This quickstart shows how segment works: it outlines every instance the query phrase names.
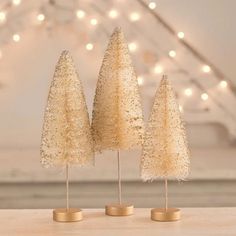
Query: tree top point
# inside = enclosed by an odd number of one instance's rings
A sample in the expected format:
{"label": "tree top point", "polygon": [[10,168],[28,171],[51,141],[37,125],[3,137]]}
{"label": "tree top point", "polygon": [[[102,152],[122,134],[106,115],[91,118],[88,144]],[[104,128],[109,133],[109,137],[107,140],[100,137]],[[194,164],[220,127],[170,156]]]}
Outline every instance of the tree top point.
{"label": "tree top point", "polygon": [[122,32],[122,28],[119,26],[115,28],[114,31],[115,32]]}
{"label": "tree top point", "polygon": [[121,27],[116,27],[114,30],[112,35],[116,35],[116,36],[120,35],[124,35],[124,34]]}
{"label": "tree top point", "polygon": [[163,74],[162,79],[168,79],[168,78],[167,74]]}
{"label": "tree top point", "polygon": [[63,56],[70,56],[70,52],[67,50],[63,50],[61,54],[61,58]]}
{"label": "tree top point", "polygon": [[171,85],[170,80],[169,80],[167,75],[165,74],[162,76],[161,83],[159,84],[164,85]]}

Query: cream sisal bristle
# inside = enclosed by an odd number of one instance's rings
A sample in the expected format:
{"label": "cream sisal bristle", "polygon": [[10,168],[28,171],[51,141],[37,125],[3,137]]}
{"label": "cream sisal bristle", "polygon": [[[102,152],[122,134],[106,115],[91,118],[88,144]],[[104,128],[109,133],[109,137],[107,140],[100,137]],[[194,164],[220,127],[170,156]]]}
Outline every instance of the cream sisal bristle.
{"label": "cream sisal bristle", "polygon": [[140,147],[142,143],[143,133],[143,117],[139,89],[136,76],[132,64],[127,45],[123,34],[120,28],[116,28],[112,35],[102,63],[97,84],[96,92],[94,100],[94,104],[92,122],[92,130],[95,146],[95,150],[99,152],[103,150],[131,149],[136,147]]}
{"label": "cream sisal bristle", "polygon": [[184,127],[179,109],[174,92],[169,81],[165,75],[161,82],[158,90],[155,96],[154,102],[149,120],[147,126],[145,134],[141,162],[141,175],[144,180],[153,180],[159,178],[183,180],[189,175],[189,151]]}
{"label": "cream sisal bristle", "polygon": [[90,126],[88,113],[82,86],[75,68],[72,58],[66,50],[61,55],[56,67],[48,98],[47,105],[45,112],[41,146],[41,162],[44,167],[55,166],[63,166],[67,164],[77,164],[81,166],[93,165],[94,161],[93,144]]}

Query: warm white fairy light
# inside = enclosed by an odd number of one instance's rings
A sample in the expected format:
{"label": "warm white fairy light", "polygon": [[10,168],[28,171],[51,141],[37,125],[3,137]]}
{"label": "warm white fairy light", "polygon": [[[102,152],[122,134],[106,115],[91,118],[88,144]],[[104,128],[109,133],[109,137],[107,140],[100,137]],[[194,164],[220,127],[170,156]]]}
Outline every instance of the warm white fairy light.
{"label": "warm white fairy light", "polygon": [[226,88],[228,85],[227,81],[223,80],[222,81],[221,80],[219,84],[221,88]]}
{"label": "warm white fairy light", "polygon": [[14,34],[12,37],[13,41],[15,42],[19,42],[20,40],[20,35],[18,34]]}
{"label": "warm white fairy light", "polygon": [[163,71],[163,67],[162,66],[157,64],[158,65],[155,65],[154,69],[154,73],[159,74],[161,74]]}
{"label": "warm white fairy light", "polygon": [[132,42],[128,44],[128,47],[131,52],[135,52],[137,49],[137,44],[134,42]]}
{"label": "warm white fairy light", "polygon": [[118,17],[118,13],[117,10],[113,9],[108,12],[108,16],[113,19]]}
{"label": "warm white fairy light", "polygon": [[148,5],[151,10],[152,8],[152,10],[156,8],[156,3],[154,2],[150,2]]}
{"label": "warm white fairy light", "polygon": [[89,51],[93,50],[94,47],[92,43],[88,43],[87,45],[86,43],[86,49]]}
{"label": "warm white fairy light", "polygon": [[41,13],[39,15],[38,13],[37,20],[41,22],[45,20],[45,15]]}
{"label": "warm white fairy light", "polygon": [[79,19],[83,19],[85,17],[86,13],[82,10],[77,10],[76,13],[77,18]]}
{"label": "warm white fairy light", "polygon": [[178,32],[177,36],[179,37],[177,38],[183,39],[185,35],[184,32]]}
{"label": "warm white fairy light", "polygon": [[183,112],[183,106],[179,105],[179,111],[182,112]]}
{"label": "warm white fairy light", "polygon": [[92,18],[90,21],[90,24],[94,26],[98,24],[98,20],[96,18]]}
{"label": "warm white fairy light", "polygon": [[202,93],[201,95],[201,99],[204,101],[208,100],[209,97],[207,93]]}
{"label": "warm white fairy light", "polygon": [[169,51],[169,56],[173,58],[176,56],[176,52],[174,50],[170,50],[172,51]]}
{"label": "warm white fairy light", "polygon": [[141,85],[139,86],[143,85],[144,81],[144,78],[142,76],[138,76],[137,78],[138,82],[138,85]]}
{"label": "warm white fairy light", "polygon": [[205,73],[209,73],[211,70],[210,66],[206,65],[203,65],[202,67],[202,71]]}
{"label": "warm white fairy light", "polygon": [[12,4],[16,6],[20,5],[21,4],[21,0],[12,0]]}
{"label": "warm white fairy light", "polygon": [[184,90],[184,94],[187,96],[192,96],[193,92],[191,88],[188,88]]}
{"label": "warm white fairy light", "polygon": [[140,14],[136,12],[134,12],[130,14],[130,17],[129,17],[132,22],[138,21],[140,18]]}
{"label": "warm white fairy light", "polygon": [[3,11],[1,11],[0,14],[0,22],[2,23],[6,21],[6,13]]}

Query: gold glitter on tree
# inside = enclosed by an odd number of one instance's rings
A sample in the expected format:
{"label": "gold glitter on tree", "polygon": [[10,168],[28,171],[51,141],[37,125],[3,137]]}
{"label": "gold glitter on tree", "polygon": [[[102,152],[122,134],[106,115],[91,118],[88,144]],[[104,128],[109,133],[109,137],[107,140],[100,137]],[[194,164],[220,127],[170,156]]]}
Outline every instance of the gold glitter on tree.
{"label": "gold glitter on tree", "polygon": [[141,146],[143,135],[143,119],[140,95],[136,76],[132,64],[127,44],[125,40],[124,35],[120,28],[116,28],[112,35],[102,63],[97,84],[96,92],[94,101],[94,105],[92,123],[92,131],[95,144],[95,151],[110,150],[120,150],[118,149],[126,150]]}
{"label": "gold glitter on tree", "polygon": [[72,58],[67,51],[63,51],[57,64],[56,67],[48,98],[47,106],[45,112],[41,146],[41,162],[44,167],[55,166],[63,166],[73,164],[77,164],[81,166],[93,165],[94,161],[93,145],[88,113],[82,86],[75,68]]}
{"label": "gold glitter on tree", "polygon": [[144,180],[153,180],[159,178],[169,179],[170,178],[175,178],[179,180],[185,179],[189,173],[189,154],[188,145],[186,139],[185,131],[181,117],[178,104],[177,103],[174,92],[169,81],[164,75],[158,90],[155,96],[154,104],[151,113],[144,138],[144,142],[141,163],[141,175]]}

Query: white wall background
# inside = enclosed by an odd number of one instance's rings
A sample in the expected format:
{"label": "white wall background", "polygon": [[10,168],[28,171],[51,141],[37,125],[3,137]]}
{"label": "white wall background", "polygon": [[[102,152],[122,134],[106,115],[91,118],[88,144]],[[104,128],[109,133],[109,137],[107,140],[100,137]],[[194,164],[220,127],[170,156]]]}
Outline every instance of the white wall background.
{"label": "white wall background", "polygon": [[[39,148],[43,115],[50,81],[53,75],[55,64],[62,50],[67,49],[71,51],[78,68],[84,87],[90,114],[92,109],[92,103],[96,81],[104,50],[108,41],[108,37],[90,52],[85,50],[81,34],[76,34],[70,26],[65,25],[55,28],[49,37],[47,32],[43,27],[27,28],[21,36],[21,41],[17,43],[11,42],[4,47],[4,55],[0,62],[0,162],[0,181],[15,181],[20,180],[25,181],[44,180],[48,179],[57,180],[61,178],[54,175],[56,173],[41,169],[39,162]],[[236,40],[236,32],[234,28],[236,1],[232,0],[202,0],[198,1],[190,0],[157,0],[157,11],[177,30],[185,32],[186,39],[220,68],[228,76],[236,83],[236,72],[235,68],[236,54],[235,44]],[[235,154],[234,149],[230,148],[231,142],[228,132],[222,125],[205,123],[203,119],[200,125],[194,123],[188,123],[190,144],[194,152],[192,178],[210,177],[212,176],[234,178],[233,165],[236,161],[232,159]],[[104,178],[109,179],[115,178],[113,174],[115,167],[111,167],[104,176],[100,175],[106,159],[98,159],[98,165],[92,177],[84,171],[75,178],[94,179]],[[138,159],[133,159],[140,154],[125,154],[127,158],[126,162],[127,170],[131,170],[125,178],[129,179],[138,178]],[[228,158],[228,164],[222,165],[222,158]],[[212,172],[207,171],[210,161],[213,166]],[[113,166],[113,161],[109,160],[109,165]],[[97,26],[98,33],[102,25]],[[152,36],[158,38],[158,32]],[[146,117],[149,110],[145,108]],[[147,99],[144,93],[144,100]]]}

